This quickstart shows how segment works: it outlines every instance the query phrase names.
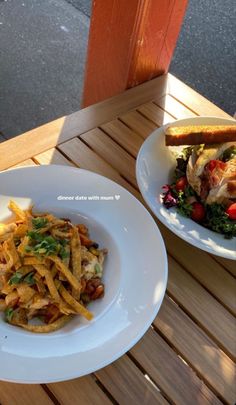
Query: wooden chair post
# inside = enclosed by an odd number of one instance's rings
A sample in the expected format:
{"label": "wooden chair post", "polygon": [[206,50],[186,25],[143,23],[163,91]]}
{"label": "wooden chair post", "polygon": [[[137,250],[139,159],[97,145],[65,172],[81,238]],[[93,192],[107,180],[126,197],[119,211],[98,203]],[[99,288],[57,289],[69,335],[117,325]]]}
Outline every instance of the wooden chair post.
{"label": "wooden chair post", "polygon": [[115,95],[127,89],[167,72],[186,10],[188,0],[94,0],[92,12],[84,87],[83,107],[90,105]]}

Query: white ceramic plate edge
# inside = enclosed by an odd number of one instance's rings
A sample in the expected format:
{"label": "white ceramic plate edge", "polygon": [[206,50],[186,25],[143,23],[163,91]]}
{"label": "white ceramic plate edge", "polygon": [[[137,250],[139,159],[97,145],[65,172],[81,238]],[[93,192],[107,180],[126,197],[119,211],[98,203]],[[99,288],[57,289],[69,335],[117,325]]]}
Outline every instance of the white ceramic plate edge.
{"label": "white ceramic plate edge", "polygon": [[[159,214],[157,207],[152,204],[147,197],[142,183],[139,176],[139,168],[140,162],[144,148],[144,144],[148,145],[147,144],[150,140],[151,137],[155,137],[158,130],[164,130],[167,126],[180,123],[184,121],[187,126],[187,122],[192,120],[196,118],[204,118],[216,120],[220,119],[230,121],[236,125],[236,121],[232,118],[232,119],[223,118],[214,116],[201,116],[196,117],[183,119],[181,119],[171,122],[170,124],[166,124],[158,128],[151,133],[146,139],[142,145],[139,151],[136,161],[136,178],[138,186],[143,197],[145,201],[150,208],[154,214],[160,221],[164,225],[172,232],[177,236],[185,241],[191,245],[193,245],[193,241],[189,240],[187,236],[181,235],[180,237],[180,233],[176,227],[170,223],[164,220],[163,216]],[[218,251],[213,251],[211,247],[207,245],[200,241],[194,240],[195,246],[200,249],[205,251],[208,253],[221,257],[233,260],[236,260],[236,251],[229,251],[225,250],[224,252]],[[206,232],[210,232],[210,234],[214,236],[215,232],[211,231],[206,228]],[[197,224],[198,227],[202,225]]]}

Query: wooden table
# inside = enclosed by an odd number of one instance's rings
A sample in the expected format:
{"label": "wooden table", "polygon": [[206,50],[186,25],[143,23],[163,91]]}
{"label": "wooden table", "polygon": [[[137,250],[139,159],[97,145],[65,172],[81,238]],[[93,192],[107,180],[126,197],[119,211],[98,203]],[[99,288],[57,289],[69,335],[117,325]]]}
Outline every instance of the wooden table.
{"label": "wooden table", "polygon": [[[61,383],[42,385],[22,385],[0,382],[0,401],[2,405],[62,404],[66,405],[115,403],[124,404],[162,404],[173,403],[183,405],[232,403],[236,401],[234,364],[236,328],[235,318],[236,310],[236,269],[235,262],[212,256],[187,244],[173,234],[157,221],[159,225],[167,247],[169,259],[169,277],[166,295],[159,314],[146,334],[126,355],[105,368],[85,377]],[[57,120],[8,141],[0,143],[0,171],[13,166],[51,164],[73,165],[97,172],[114,180],[134,194],[142,202],[135,178],[135,158],[145,138],[157,127],[178,118],[193,117],[197,115],[209,115],[223,117],[230,117],[224,112],[171,75],[166,75],[153,80],[106,101]]]}

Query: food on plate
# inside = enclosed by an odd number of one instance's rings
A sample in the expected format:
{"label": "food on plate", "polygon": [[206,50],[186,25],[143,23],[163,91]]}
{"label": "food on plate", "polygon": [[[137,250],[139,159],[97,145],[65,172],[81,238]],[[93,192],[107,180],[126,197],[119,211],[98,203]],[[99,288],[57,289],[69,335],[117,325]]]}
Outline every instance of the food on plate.
{"label": "food on plate", "polygon": [[[181,135],[181,141],[185,146],[188,142],[191,146],[186,146],[178,154],[176,159],[177,161],[172,184],[163,186],[163,203],[166,208],[176,207],[179,212],[208,228],[214,231],[222,234],[227,238],[231,238],[236,235],[236,130],[236,125],[233,133],[230,127],[222,126],[228,137],[229,142],[217,143],[220,139],[215,133],[219,127],[215,127],[201,126],[202,127],[174,127],[174,131],[170,132],[171,126],[167,131],[166,138],[174,136]],[[205,144],[194,144],[196,139],[200,133],[198,140],[203,140],[201,134],[204,134]],[[213,134],[216,138],[216,142],[212,145]],[[210,128],[209,132],[210,137],[207,136],[206,128]],[[175,141],[171,140],[169,144],[176,145]],[[200,128],[204,128],[203,132],[198,132]],[[189,137],[191,132],[194,137]],[[221,132],[223,140],[224,138],[223,133]],[[184,139],[186,135],[186,142]]]}
{"label": "food on plate", "polygon": [[[82,315],[88,320],[92,320],[93,314],[85,307],[89,302],[104,297],[104,285],[102,281],[104,259],[107,253],[107,249],[99,249],[99,245],[90,239],[87,227],[83,224],[73,225],[68,218],[59,218],[49,213],[34,213],[32,208],[23,211],[14,201],[10,201],[9,208],[15,215],[14,222],[7,224],[0,224],[0,311],[4,311],[6,322],[33,332],[43,333],[55,331],[60,328],[75,315]],[[41,325],[31,321],[37,318],[41,320]]]}
{"label": "food on plate", "polygon": [[236,141],[236,125],[220,125],[216,126],[203,125],[199,126],[170,126],[166,128],[165,135],[166,146],[191,145],[208,144],[222,143]]}

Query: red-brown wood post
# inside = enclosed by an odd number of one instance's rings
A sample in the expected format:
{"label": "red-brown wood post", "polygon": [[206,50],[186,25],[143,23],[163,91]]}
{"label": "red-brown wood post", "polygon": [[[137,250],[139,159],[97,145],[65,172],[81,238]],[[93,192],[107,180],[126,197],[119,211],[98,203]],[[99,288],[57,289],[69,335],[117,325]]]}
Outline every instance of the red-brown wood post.
{"label": "red-brown wood post", "polygon": [[90,29],[83,99],[83,107],[90,105],[119,93],[129,88],[153,78],[168,71],[172,56],[187,6],[188,0],[93,0],[93,5]]}

